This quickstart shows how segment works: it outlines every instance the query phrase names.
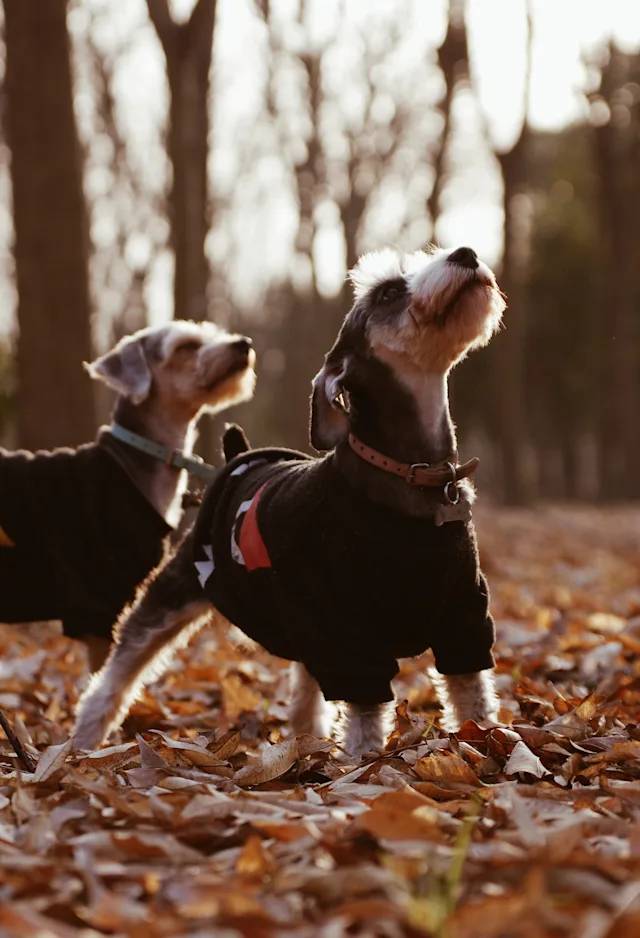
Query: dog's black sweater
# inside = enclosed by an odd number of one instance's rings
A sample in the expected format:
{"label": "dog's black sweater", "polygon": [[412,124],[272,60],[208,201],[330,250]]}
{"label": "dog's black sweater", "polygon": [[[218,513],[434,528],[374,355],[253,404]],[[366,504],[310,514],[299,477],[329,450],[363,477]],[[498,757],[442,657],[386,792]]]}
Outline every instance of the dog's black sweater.
{"label": "dog's black sweater", "polygon": [[0,546],[0,621],[13,623],[40,620],[62,619],[65,634],[75,637],[92,635],[110,638],[112,627],[123,607],[134,597],[137,586],[162,559],[164,538],[172,530],[108,450],[103,432],[97,441],[74,450],[65,448],[47,452],[9,452],[0,449],[0,526],[15,546]]}
{"label": "dog's black sweater", "polygon": [[471,673],[493,667],[494,624],[488,610],[488,588],[479,566],[473,527],[458,520],[436,528],[433,520],[413,518],[367,499],[353,488],[338,469],[332,456],[317,460],[292,451],[268,449],[237,456],[218,476],[205,497],[194,531],[195,565],[208,597],[226,618],[276,656],[302,662],[318,682],[326,699],[374,704],[392,700],[390,683],[398,671],[397,658],[415,656],[432,647],[438,671],[445,674]]}

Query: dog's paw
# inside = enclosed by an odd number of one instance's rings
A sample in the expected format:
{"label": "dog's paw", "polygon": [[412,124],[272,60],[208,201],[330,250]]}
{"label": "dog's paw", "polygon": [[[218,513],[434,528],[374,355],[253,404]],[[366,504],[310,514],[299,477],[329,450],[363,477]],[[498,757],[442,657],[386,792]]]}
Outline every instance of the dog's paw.
{"label": "dog's paw", "polygon": [[83,727],[78,731],[73,733],[72,736],[75,750],[94,751],[98,749],[104,740],[104,736],[102,731],[94,731],[90,728]]}
{"label": "dog's paw", "polygon": [[79,716],[73,731],[72,736],[76,750],[95,751],[106,739],[110,729],[110,723],[106,714],[94,711],[84,710]]}

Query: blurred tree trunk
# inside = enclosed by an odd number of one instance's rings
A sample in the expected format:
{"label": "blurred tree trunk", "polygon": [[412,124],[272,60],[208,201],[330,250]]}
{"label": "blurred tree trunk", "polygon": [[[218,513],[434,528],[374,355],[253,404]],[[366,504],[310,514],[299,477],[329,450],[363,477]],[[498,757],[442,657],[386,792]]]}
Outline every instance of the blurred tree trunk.
{"label": "blurred tree trunk", "polygon": [[66,0],[3,0],[6,38],[6,126],[11,155],[15,241],[14,249],[18,295],[18,437],[20,445],[31,449],[86,442],[94,436],[96,427],[93,395],[80,363],[91,358],[90,305],[88,278],[88,242],[82,182],[81,156],[74,116],[69,39],[66,24]]}
{"label": "blurred tree trunk", "polygon": [[[295,178],[299,217],[295,248],[298,259],[307,261],[309,268],[309,281],[306,287],[290,290],[287,314],[282,331],[282,344],[286,358],[286,378],[276,401],[276,409],[283,421],[283,430],[296,447],[304,448],[308,447],[309,400],[313,367],[320,368],[324,355],[331,345],[336,331],[334,309],[336,304],[324,299],[318,290],[316,265],[313,251],[317,228],[314,214],[318,198],[318,189],[326,187],[326,168],[320,135],[320,110],[322,102],[322,65],[321,54],[310,53],[299,56],[306,75],[310,131],[306,141],[306,158],[295,167]],[[303,3],[299,12],[301,25],[305,10]],[[300,354],[300,349],[305,349],[305,355]]]}
{"label": "blurred tree trunk", "polygon": [[176,23],[172,18],[167,0],[147,0],[148,11],[164,51],[170,95],[170,113],[168,135],[168,150],[173,176],[169,200],[172,244],[175,256],[174,295],[174,317],[200,320],[207,318],[207,290],[209,278],[209,267],[205,252],[205,242],[210,226],[210,218],[207,177],[209,122],[208,102],[217,0],[197,0],[190,17],[185,23]]}
{"label": "blurred tree trunk", "polygon": [[499,442],[501,454],[503,499],[508,504],[524,504],[532,498],[526,462],[526,447],[528,439],[528,424],[526,394],[526,309],[527,303],[526,260],[527,246],[524,242],[526,236],[521,227],[521,207],[518,201],[525,187],[527,175],[527,147],[529,132],[526,122],[515,145],[507,152],[497,154],[502,174],[504,190],[504,246],[500,277],[500,286],[507,296],[506,330],[493,339],[494,350],[495,380],[493,391],[498,420]]}
{"label": "blurred tree trunk", "polygon": [[[455,96],[461,83],[469,80],[470,73],[467,34],[465,18],[465,0],[449,0],[447,28],[444,39],[437,51],[437,60],[445,88],[443,97],[438,109],[442,120],[442,129],[429,160],[433,168],[433,183],[426,204],[431,229],[430,240],[437,244],[437,228],[443,209],[442,198],[447,180],[447,161],[453,125],[452,114]],[[459,394],[459,382],[469,378],[466,370],[462,372],[454,371],[449,387],[450,402],[455,413]],[[476,385],[475,394],[479,393],[478,388],[484,387],[481,383]]]}
{"label": "blurred tree trunk", "polygon": [[[637,323],[638,289],[637,284],[638,248],[640,241],[640,185],[638,181],[638,160],[640,153],[640,132],[639,107],[637,101],[628,111],[629,121],[612,119],[594,129],[596,158],[599,183],[599,231],[602,266],[601,323],[602,348],[607,351],[603,365],[600,422],[600,497],[604,500],[637,497],[640,493],[640,423],[637,416],[640,399],[640,377],[638,373],[638,348],[640,333]],[[639,76],[631,72],[632,60],[612,46],[608,63],[602,70],[600,93],[613,113],[620,115],[619,90]]]}
{"label": "blurred tree trunk", "polygon": [[466,26],[464,16],[464,0],[450,0],[447,30],[443,41],[437,52],[438,63],[445,85],[445,92],[439,109],[443,123],[441,135],[432,158],[434,177],[433,185],[427,201],[427,207],[431,222],[432,239],[435,239],[437,223],[442,212],[442,195],[446,181],[446,160],[452,125],[452,111],[455,94],[460,82],[468,81],[470,72]]}
{"label": "blurred tree trunk", "polygon": [[522,197],[526,190],[529,170],[528,155],[531,134],[527,119],[530,82],[532,29],[530,8],[527,4],[527,40],[525,58],[525,78],[523,92],[523,121],[519,136],[509,150],[495,153],[502,174],[504,221],[503,235],[504,247],[499,280],[501,288],[507,295],[508,307],[505,317],[506,330],[495,337],[489,350],[492,364],[494,404],[502,473],[501,484],[503,500],[512,505],[525,504],[531,500],[533,494],[528,470],[526,449],[529,438],[526,392],[526,343],[527,267],[529,247],[529,234],[525,225]]}

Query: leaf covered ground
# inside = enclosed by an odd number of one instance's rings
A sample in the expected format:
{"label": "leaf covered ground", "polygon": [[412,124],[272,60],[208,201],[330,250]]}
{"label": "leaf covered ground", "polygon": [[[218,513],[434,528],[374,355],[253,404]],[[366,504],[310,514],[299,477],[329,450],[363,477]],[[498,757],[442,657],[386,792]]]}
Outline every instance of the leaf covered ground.
{"label": "leaf covered ground", "polygon": [[260,652],[247,655],[214,629],[201,634],[135,707],[116,745],[87,755],[73,754],[68,740],[72,709],[85,675],[83,651],[48,628],[0,628],[0,703],[37,766],[33,774],[19,768],[9,743],[0,735],[0,936],[202,936],[292,936],[429,936],[448,938],[638,938],[640,926],[640,509],[542,508],[531,511],[478,511],[479,540],[498,627],[497,661],[504,728],[485,731],[470,723],[450,737],[438,729],[438,708],[425,674],[430,658],[402,663],[397,731],[386,753],[354,765],[328,741],[287,737],[285,718],[286,672],[283,664]]}

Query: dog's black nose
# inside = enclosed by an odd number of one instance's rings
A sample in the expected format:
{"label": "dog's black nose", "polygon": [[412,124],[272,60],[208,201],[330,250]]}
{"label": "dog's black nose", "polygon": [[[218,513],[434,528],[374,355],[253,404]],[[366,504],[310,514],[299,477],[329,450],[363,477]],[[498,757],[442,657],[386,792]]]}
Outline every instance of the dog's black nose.
{"label": "dog's black nose", "polygon": [[237,340],[233,343],[234,348],[240,352],[247,353],[249,352],[252,346],[252,340],[248,337],[244,337]]}
{"label": "dog's black nose", "polygon": [[469,247],[460,247],[451,253],[448,258],[448,261],[470,269],[474,269],[478,267],[478,258],[474,250]]}

